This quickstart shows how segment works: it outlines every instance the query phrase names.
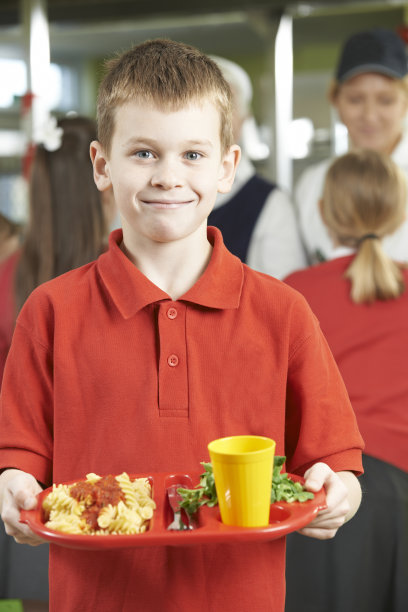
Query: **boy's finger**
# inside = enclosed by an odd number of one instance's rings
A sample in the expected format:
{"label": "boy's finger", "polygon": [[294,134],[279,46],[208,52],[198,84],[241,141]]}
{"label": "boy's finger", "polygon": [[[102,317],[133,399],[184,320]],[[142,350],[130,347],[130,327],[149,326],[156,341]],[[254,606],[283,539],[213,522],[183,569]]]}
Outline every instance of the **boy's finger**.
{"label": "boy's finger", "polygon": [[10,492],[6,490],[4,494],[4,500],[2,514],[1,516],[4,523],[14,529],[14,528],[18,530],[21,525],[19,521],[20,517],[20,506],[16,502],[15,498]]}
{"label": "boy's finger", "polygon": [[[6,533],[14,538],[17,543],[36,545],[43,543],[43,539],[34,534],[28,526],[20,522],[20,509],[11,500],[11,496],[10,492],[5,492],[5,502],[2,514],[2,519],[4,523]],[[9,496],[10,500],[6,500],[7,496]]]}
{"label": "boy's finger", "polygon": [[306,471],[304,475],[305,481],[305,489],[316,492],[320,490],[328,481],[333,473],[327,464],[321,463],[316,463],[310,468]]}
{"label": "boy's finger", "polygon": [[32,532],[28,526],[20,524],[19,528],[15,528],[5,523],[5,530],[8,535],[14,538],[16,542],[21,544],[38,545],[46,541],[40,538]]}
{"label": "boy's finger", "polygon": [[306,527],[298,532],[305,536],[312,537],[316,539],[323,540],[332,539],[337,534],[337,529],[322,529],[310,528]]}
{"label": "boy's finger", "polygon": [[40,486],[34,478],[30,475],[22,475],[11,480],[6,488],[6,491],[14,502],[19,508],[23,508],[27,510],[33,509],[37,504],[36,496],[41,490]]}
{"label": "boy's finger", "polygon": [[34,495],[30,492],[23,490],[19,489],[14,495],[12,494],[14,497],[15,502],[18,507],[23,509],[28,510],[32,509],[36,507],[37,501]]}
{"label": "boy's finger", "polygon": [[305,487],[309,490],[316,491],[324,485],[326,492],[326,508],[319,512],[314,524],[318,524],[319,520],[330,520],[338,518],[342,520],[349,510],[349,505],[347,499],[347,488],[337,474],[330,469],[325,463],[317,463],[308,470],[305,474]]}

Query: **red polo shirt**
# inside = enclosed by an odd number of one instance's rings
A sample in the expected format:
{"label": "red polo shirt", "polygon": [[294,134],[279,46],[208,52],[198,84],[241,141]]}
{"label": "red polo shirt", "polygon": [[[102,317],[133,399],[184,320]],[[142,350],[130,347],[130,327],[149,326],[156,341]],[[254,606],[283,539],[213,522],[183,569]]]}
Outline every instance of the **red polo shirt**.
{"label": "red polo shirt", "polygon": [[[318,460],[326,461],[333,469],[360,471],[362,441],[339,373],[318,325],[303,297],[277,280],[249,269],[225,249],[219,231],[210,227],[209,238],[214,247],[210,263],[199,281],[176,302],[139,272],[120,250],[121,230],[112,232],[109,251],[94,262],[51,281],[34,290],[21,312],[6,367],[0,410],[0,467],[16,467],[31,473],[44,484],[81,478],[87,473],[198,471],[200,461],[208,459],[207,443],[217,437],[244,433],[266,435],[277,440],[277,453],[288,455],[287,469],[301,473]],[[169,612],[179,610],[211,611],[284,610],[284,538],[269,543],[147,548],[106,552],[84,552],[51,545],[50,576],[52,609],[58,612],[79,611]]]}

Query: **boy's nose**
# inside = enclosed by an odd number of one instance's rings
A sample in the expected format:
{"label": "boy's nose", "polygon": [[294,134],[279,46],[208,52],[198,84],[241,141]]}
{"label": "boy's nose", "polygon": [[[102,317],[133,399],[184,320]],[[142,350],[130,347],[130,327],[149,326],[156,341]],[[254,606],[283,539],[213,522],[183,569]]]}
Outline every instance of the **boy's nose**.
{"label": "boy's nose", "polygon": [[180,173],[176,171],[175,164],[173,163],[163,161],[157,164],[151,179],[151,184],[156,187],[160,187],[164,189],[171,189],[176,187],[180,187],[184,184]]}

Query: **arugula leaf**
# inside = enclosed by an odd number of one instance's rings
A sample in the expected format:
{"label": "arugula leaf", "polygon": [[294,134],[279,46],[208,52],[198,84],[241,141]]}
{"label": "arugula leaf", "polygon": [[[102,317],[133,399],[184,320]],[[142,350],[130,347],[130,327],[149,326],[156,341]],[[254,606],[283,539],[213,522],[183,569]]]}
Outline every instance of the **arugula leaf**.
{"label": "arugula leaf", "polygon": [[314,498],[314,493],[305,490],[301,483],[293,481],[288,475],[287,473],[281,473],[282,467],[286,460],[286,456],[274,456],[274,463],[271,494],[271,504],[280,501],[285,501],[289,503],[296,501],[303,502]]}
{"label": "arugula leaf", "polygon": [[210,462],[201,462],[201,465],[203,465],[205,470],[203,474],[201,474],[200,480],[200,484],[203,489],[203,495],[209,500],[205,503],[210,507],[213,507],[218,504],[215,482],[212,465]]}
{"label": "arugula leaf", "polygon": [[[200,476],[200,484],[193,489],[179,488],[178,492],[183,499],[178,503],[191,517],[204,505],[211,507],[217,506],[218,502],[212,466],[211,462],[201,462],[204,468],[204,472]],[[287,473],[281,473],[281,470],[286,460],[286,456],[280,456],[276,455],[274,458],[271,495],[271,504],[280,501],[285,501],[291,503],[295,501],[304,502],[314,498],[314,494],[305,490],[301,484],[290,479]]]}
{"label": "arugula leaf", "polygon": [[211,462],[201,462],[204,468],[204,472],[200,476],[200,483],[197,488],[192,489],[178,488],[178,492],[182,498],[178,505],[182,508],[191,516],[196,513],[201,506],[206,505],[213,507],[218,504],[218,502],[212,466]]}
{"label": "arugula leaf", "polygon": [[203,498],[203,489],[201,488],[188,489],[184,488],[178,488],[177,491],[183,499],[179,503],[179,508],[184,508],[188,515],[192,516],[196,513],[201,506],[205,504],[207,500]]}

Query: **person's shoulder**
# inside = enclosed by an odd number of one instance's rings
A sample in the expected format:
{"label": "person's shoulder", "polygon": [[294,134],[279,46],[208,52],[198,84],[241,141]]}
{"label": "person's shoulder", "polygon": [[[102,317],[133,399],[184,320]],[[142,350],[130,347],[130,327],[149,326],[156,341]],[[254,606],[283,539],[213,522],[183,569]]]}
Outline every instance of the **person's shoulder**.
{"label": "person's shoulder", "polygon": [[56,328],[64,329],[72,325],[74,321],[81,322],[88,313],[92,298],[96,272],[96,262],[91,262],[43,283],[34,289],[28,297],[22,307],[17,318],[15,335],[23,342],[34,342],[47,350],[53,346],[53,338]]}
{"label": "person's shoulder", "polygon": [[282,281],[273,277],[244,266],[245,277],[241,305],[244,316],[254,317],[264,325],[266,330],[272,331],[276,342],[278,332],[279,342],[287,340],[292,349],[307,338],[315,334],[319,327],[318,322],[303,294]]}
{"label": "person's shoulder", "polygon": [[299,177],[296,183],[298,187],[311,182],[318,180],[318,179],[323,180],[327,172],[328,168],[332,162],[334,158],[328,158],[319,162],[306,167],[302,172]]}
{"label": "person's shoulder", "polygon": [[78,302],[81,297],[81,293],[89,291],[89,286],[94,283],[97,264],[97,260],[74,269],[43,283],[34,289],[27,301],[33,304],[44,304],[45,302],[56,305],[61,304],[67,306],[73,301]]}
{"label": "person's shoulder", "polygon": [[245,291],[252,295],[252,299],[261,302],[270,298],[273,305],[280,304],[285,308],[291,303],[297,302],[305,300],[293,287],[278,279],[265,273],[255,270],[243,263],[245,278]]}
{"label": "person's shoulder", "polygon": [[310,220],[310,215],[313,218],[320,215],[318,203],[322,193],[325,177],[332,160],[333,159],[329,158],[307,167],[302,172],[296,182],[294,188],[294,199],[296,207],[298,211],[300,224],[306,234],[309,232],[308,227]]}
{"label": "person's shoulder", "polygon": [[244,272],[245,278],[245,282],[262,287],[266,290],[271,290],[276,289],[281,287],[282,281],[266,273],[256,270],[252,268],[246,264],[242,264]]}
{"label": "person's shoulder", "polygon": [[274,189],[270,191],[269,197],[269,201],[273,202],[275,206],[283,205],[286,209],[287,206],[291,207],[292,205],[291,197],[287,190],[278,185],[275,185]]}
{"label": "person's shoulder", "polygon": [[408,132],[406,129],[403,134],[401,139],[391,154],[391,157],[396,164],[408,175]]}
{"label": "person's shoulder", "polygon": [[338,258],[315,264],[305,268],[293,272],[283,279],[284,283],[298,290],[302,287],[314,285],[317,282],[323,282],[323,279],[334,276],[338,269],[342,269],[345,268],[347,263],[350,259],[350,257]]}
{"label": "person's shoulder", "polygon": [[326,272],[327,268],[330,267],[331,262],[323,262],[316,264],[312,265],[305,268],[294,271],[283,279],[284,283],[293,286],[303,281],[307,282],[311,279],[319,277]]}

